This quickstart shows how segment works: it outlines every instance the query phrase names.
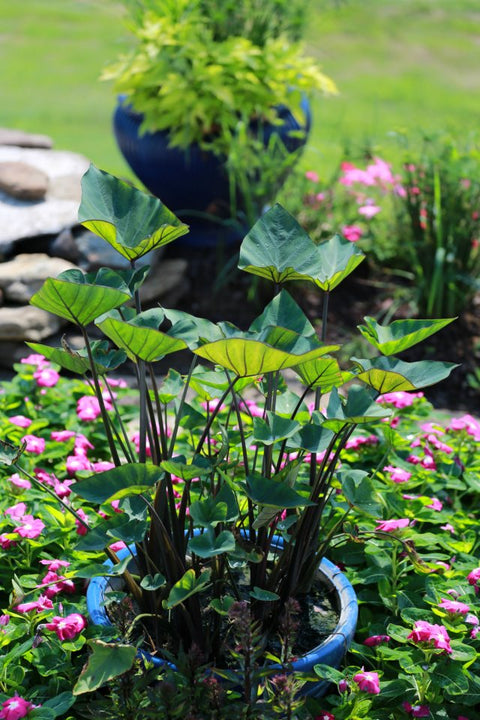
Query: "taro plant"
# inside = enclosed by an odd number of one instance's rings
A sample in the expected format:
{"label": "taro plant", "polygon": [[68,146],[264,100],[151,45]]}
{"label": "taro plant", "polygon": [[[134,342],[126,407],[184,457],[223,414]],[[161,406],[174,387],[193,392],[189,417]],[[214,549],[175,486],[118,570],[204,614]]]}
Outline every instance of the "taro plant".
{"label": "taro plant", "polygon": [[[327,320],[329,294],[357,267],[364,257],[357,247],[337,235],[317,246],[282,206],[275,205],[254,225],[241,246],[239,268],[272,281],[274,297],[246,331],[224,322],[216,324],[181,311],[158,307],[142,310],[138,290],[148,270],[136,268],[136,260],[149,250],[174,239],[188,230],[159,202],[92,166],[84,176],[79,220],[131,261],[131,270],[119,273],[102,268],[94,277],[73,269],[47,281],[31,300],[32,304],[68,319],[78,327],[86,341],[83,350],[29,343],[31,348],[64,368],[86,377],[96,396],[114,468],[81,479],[72,487],[76,496],[98,505],[117,499],[121,513],[90,526],[77,548],[94,553],[106,550],[115,563],[112,541],[125,541],[137,565],[124,572],[128,590],[135,600],[142,636],[153,652],[198,649],[207,660],[222,664],[228,613],[234,603],[245,602],[266,651],[289,602],[306,597],[316,582],[318,566],[353,507],[375,516],[381,513],[380,498],[372,483],[372,468],[358,471],[338,459],[356,427],[383,421],[391,412],[375,401],[380,392],[416,390],[448,377],[454,365],[441,362],[405,362],[394,356],[449,324],[450,319],[396,321],[385,327],[368,317],[359,330],[378,353],[375,359],[352,358],[348,368],[341,368],[333,355],[340,347],[328,343]],[[114,398],[104,395],[102,378],[129,359],[139,380],[136,445]],[[283,284],[294,281],[310,282],[325,296],[321,338]],[[193,356],[185,378],[173,369],[163,378],[156,378],[155,362],[181,349]],[[21,472],[22,453],[5,445],[2,459]],[[109,341],[91,341],[89,325],[93,321]],[[292,371],[302,389],[298,392],[289,387],[284,371]],[[115,571],[124,571],[129,556]]]}

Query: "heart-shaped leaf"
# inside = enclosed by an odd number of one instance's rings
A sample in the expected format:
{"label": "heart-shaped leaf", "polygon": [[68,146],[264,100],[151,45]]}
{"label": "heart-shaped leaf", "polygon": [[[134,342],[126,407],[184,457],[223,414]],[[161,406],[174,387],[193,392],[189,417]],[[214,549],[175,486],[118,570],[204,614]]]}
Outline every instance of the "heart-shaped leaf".
{"label": "heart-shaped leaf", "polygon": [[368,316],[364,318],[365,324],[357,326],[363,336],[384,355],[390,355],[401,352],[424,340],[455,320],[457,318],[437,319],[413,319],[397,320],[386,326],[377,323],[375,319]]}
{"label": "heart-shaped leaf", "polygon": [[348,241],[339,235],[332,236],[332,238],[318,246],[318,250],[320,269],[319,271],[312,270],[310,277],[313,282],[324,291],[331,291],[336,287],[364,260],[365,256],[355,244]]}
{"label": "heart-shaped leaf", "polygon": [[407,362],[388,357],[382,357],[371,360],[351,357],[353,361],[362,369],[356,377],[382,394],[397,391],[406,391],[418,389],[432,385],[448,377],[454,368],[458,367],[457,364],[437,361],[429,361]]}
{"label": "heart-shaped leaf", "polygon": [[205,532],[190,539],[189,544],[189,549],[198,556],[204,559],[210,558],[221,554],[233,551],[235,547],[235,539],[233,535],[230,531],[224,530],[216,537],[213,528],[208,528]]}
{"label": "heart-shaped leaf", "polygon": [[88,501],[100,504],[109,500],[122,491],[137,487],[153,487],[158,481],[164,472],[157,466],[140,463],[128,463],[81,480],[75,483],[71,488],[75,493]]}
{"label": "heart-shaped leaf", "polygon": [[253,422],[253,441],[267,446],[283,440],[295,434],[300,427],[298,422],[280,416],[268,411],[265,419],[258,417],[254,417]]}
{"label": "heart-shaped leaf", "polygon": [[77,681],[73,689],[73,694],[78,695],[95,690],[103,686],[110,680],[124,673],[132,667],[136,654],[136,649],[134,645],[125,645],[118,643],[107,643],[97,639],[87,641],[92,650],[92,652]]}
{"label": "heart-shaped leaf", "polygon": [[173,338],[167,334],[151,327],[142,325],[135,321],[127,322],[109,316],[97,323],[104,333],[108,337],[120,348],[124,350],[128,357],[135,363],[140,359],[149,362],[153,362],[160,359],[169,354],[187,348],[184,340]]}
{"label": "heart-shaped leaf", "polygon": [[[39,343],[26,343],[34,352],[39,353],[51,361],[56,363],[68,371],[83,375],[87,373],[90,369],[90,364],[86,349],[74,350],[66,346],[62,348],[56,348]],[[116,369],[125,361],[126,355],[122,350],[109,350],[107,341],[95,341],[91,343],[91,350],[94,361],[96,372],[101,375]]]}
{"label": "heart-shaped leaf", "polygon": [[169,610],[183,602],[189,597],[203,590],[210,582],[211,569],[207,568],[197,578],[193,569],[189,569],[182,577],[172,588],[166,601],[164,601],[164,607]]}
{"label": "heart-shaped leaf", "polygon": [[91,165],[82,178],[82,200],[78,212],[79,222],[108,242],[113,248],[130,261],[136,260],[152,250],[165,245],[188,232],[189,228],[183,223],[164,205],[158,199],[139,190],[123,182],[117,178]]}
{"label": "heart-shaped leaf", "polygon": [[267,478],[257,474],[252,474],[247,477],[246,482],[246,493],[250,500],[259,505],[281,509],[303,507],[312,505],[309,499],[295,490],[287,484],[278,480]]}
{"label": "heart-shaped leaf", "polygon": [[276,326],[289,329],[306,338],[316,337],[316,333],[315,329],[299,306],[287,291],[282,289],[266,307],[261,315],[256,318],[249,328],[249,332],[256,332],[260,333],[265,328],[271,326]]}
{"label": "heart-shaped leaf", "polygon": [[339,387],[345,383],[352,375],[341,371],[338,362],[335,358],[327,358],[321,357],[296,365],[293,369],[300,377],[303,383],[313,389],[318,388],[324,393],[329,392],[332,387]]}

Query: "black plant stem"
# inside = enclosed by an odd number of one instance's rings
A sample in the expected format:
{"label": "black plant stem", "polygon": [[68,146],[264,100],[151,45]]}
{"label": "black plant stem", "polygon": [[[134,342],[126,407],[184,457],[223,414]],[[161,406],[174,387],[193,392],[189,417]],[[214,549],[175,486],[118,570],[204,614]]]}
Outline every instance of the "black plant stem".
{"label": "black plant stem", "polygon": [[81,332],[84,339],[90,364],[95,391],[99,404],[103,423],[113,461],[117,468],[121,464],[115,444],[111,429],[109,416],[105,407],[104,401],[95,365],[88,335],[84,326],[80,325]]}
{"label": "black plant stem", "polygon": [[160,457],[167,460],[168,454],[167,440],[166,433],[166,427],[163,420],[163,416],[161,406],[159,399],[158,388],[154,371],[153,366],[149,364],[150,377],[155,398],[156,412],[158,419],[160,435],[161,451]]}
{"label": "black plant stem", "polygon": [[173,453],[181,417],[181,411],[185,401],[188,389],[190,384],[190,380],[194,369],[197,362],[197,356],[194,356],[192,360],[186,380],[184,384],[179,406],[175,414],[175,422],[170,442],[170,446],[168,452],[168,457],[170,457]]}
{"label": "black plant stem", "polygon": [[117,439],[121,446],[125,457],[128,462],[134,462],[134,457],[129,439],[126,430],[125,426],[122,420],[121,414],[119,411],[115,396],[111,389],[105,376],[104,378],[105,384],[108,390],[112,404],[114,407],[116,416],[118,420],[123,438],[123,442],[118,432],[116,432]]}
{"label": "black plant stem", "polygon": [[230,381],[229,385],[219,400],[217,405],[209,416],[206,423],[201,437],[197,444],[195,451],[195,455],[199,454],[209,434],[212,424],[220,410],[221,406],[227,397],[233,390],[233,388],[239,376],[235,376],[235,378]]}
{"label": "black plant stem", "polygon": [[[328,310],[330,294],[330,290],[326,290],[323,295],[322,318],[321,342],[325,344],[327,331]],[[310,461],[310,483],[312,487],[315,481],[316,467],[316,459],[317,455],[316,453],[312,453]],[[315,392],[314,405],[315,412],[320,409],[321,395],[321,388],[316,388]]]}

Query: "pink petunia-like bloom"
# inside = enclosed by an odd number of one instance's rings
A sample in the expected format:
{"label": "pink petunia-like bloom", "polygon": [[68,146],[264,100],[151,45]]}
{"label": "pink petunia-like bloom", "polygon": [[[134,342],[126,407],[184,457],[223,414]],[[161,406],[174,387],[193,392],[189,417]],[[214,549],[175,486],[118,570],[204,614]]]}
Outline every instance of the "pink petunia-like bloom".
{"label": "pink petunia-like bloom", "polygon": [[446,629],[443,626],[429,623],[425,621],[420,620],[415,622],[413,630],[407,637],[407,639],[411,639],[414,643],[426,643],[433,646],[436,649],[444,650],[447,653],[451,653],[452,649],[450,645],[450,639]]}
{"label": "pink petunia-like bloom", "polygon": [[436,498],[431,498],[431,502],[427,505],[425,507],[432,509],[438,512],[440,512],[443,508],[443,503],[439,500]]}
{"label": "pink petunia-like bloom", "polygon": [[83,524],[77,517],[75,521],[76,529],[76,533],[81,536],[86,535],[88,531],[88,527],[84,527],[89,524],[89,519],[83,509],[79,508],[76,512],[79,517],[83,522]]}
{"label": "pink petunia-like bloom", "polygon": [[3,512],[7,515],[13,520],[20,520],[26,513],[27,507],[24,502],[21,502],[9,507]]}
{"label": "pink petunia-like bloom", "polygon": [[449,523],[445,523],[447,524],[440,526],[441,529],[450,532],[452,535],[455,531],[455,528]]}
{"label": "pink petunia-like bloom", "polygon": [[345,445],[345,449],[357,449],[360,447],[365,445],[370,446],[376,445],[379,443],[379,439],[374,435],[367,436],[359,436],[352,438],[347,441]]}
{"label": "pink petunia-like bloom", "polygon": [[457,431],[466,430],[466,432],[472,436],[475,440],[480,441],[480,422],[472,416],[468,414],[466,414],[458,418],[451,418],[451,419],[447,427],[447,430]]}
{"label": "pink petunia-like bloom", "polygon": [[84,616],[78,613],[73,613],[64,617],[54,616],[51,621],[45,625],[46,629],[55,632],[61,641],[74,639],[86,627],[87,622]]}
{"label": "pink petunia-like bloom", "polygon": [[456,614],[467,615],[470,611],[470,606],[466,604],[459,601],[442,598],[440,604],[439,602],[439,607],[445,610],[450,613]]}
{"label": "pink petunia-like bloom", "polygon": [[51,387],[55,386],[60,378],[59,373],[52,368],[46,367],[41,367],[34,372],[33,376],[37,383],[38,387]]}
{"label": "pink petunia-like bloom", "polygon": [[21,697],[17,695],[15,695],[2,703],[0,713],[0,718],[3,720],[20,720],[28,716],[29,712],[36,707],[41,707],[35,705]]}
{"label": "pink petunia-like bloom", "polygon": [[363,644],[369,647],[375,647],[381,644],[389,642],[391,638],[387,635],[374,635],[367,638],[363,641]]}
{"label": "pink petunia-like bloom", "polygon": [[354,676],[353,679],[358,685],[360,690],[366,692],[370,694],[376,694],[380,693],[379,677],[377,672],[367,671],[361,671]]}
{"label": "pink petunia-like bloom", "polygon": [[49,571],[55,572],[61,568],[65,567],[69,567],[71,563],[68,561],[56,559],[43,559],[39,560],[40,564],[45,565]]}
{"label": "pink petunia-like bloom", "polygon": [[53,608],[53,604],[51,600],[47,597],[45,595],[41,595],[37,601],[32,601],[24,603],[21,603],[15,607],[15,611],[22,613],[27,613],[35,610],[39,613],[45,610],[49,610]]}
{"label": "pink petunia-like bloom", "polygon": [[127,547],[125,543],[125,542],[120,540],[113,543],[109,546],[112,551],[117,552]]}
{"label": "pink petunia-like bloom", "polygon": [[361,239],[364,233],[363,229],[357,225],[346,225],[341,228],[341,233],[344,237],[344,238],[350,242],[356,242]]}
{"label": "pink petunia-like bloom", "polygon": [[314,720],[335,720],[335,716],[331,713],[327,711],[321,710],[319,714],[315,716]]}
{"label": "pink petunia-like bloom", "polygon": [[29,490],[32,486],[30,481],[26,479],[20,477],[20,476],[17,472],[8,478],[8,480],[14,488],[21,490]]}
{"label": "pink petunia-like bloom", "polygon": [[35,468],[34,473],[35,477],[41,482],[51,487],[54,487],[56,482],[58,482],[58,480],[53,473],[49,473],[41,468]]}
{"label": "pink petunia-like bloom", "polygon": [[9,422],[13,424],[18,427],[25,428],[29,427],[31,425],[32,421],[31,419],[25,416],[21,415],[18,415],[8,418]]}
{"label": "pink petunia-like bloom", "polygon": [[92,467],[93,471],[98,473],[107,471],[114,468],[115,464],[109,461],[100,461],[92,463]]}
{"label": "pink petunia-like bloom", "polygon": [[385,403],[387,404],[391,404],[398,409],[409,407],[414,403],[417,398],[421,398],[424,396],[423,392],[419,392],[415,393],[403,391],[395,391],[397,392],[386,393],[378,397],[375,401],[381,404]]}
{"label": "pink petunia-like bloom", "polygon": [[51,439],[57,442],[63,442],[67,441],[76,435],[75,431],[65,430],[58,431],[51,431]]}
{"label": "pink petunia-like bloom", "polygon": [[128,386],[126,380],[122,378],[115,378],[105,377],[106,381],[108,385],[112,387],[127,388]]}
{"label": "pink petunia-like bloom", "polygon": [[31,452],[35,454],[40,454],[44,452],[45,448],[45,439],[31,434],[27,434],[21,438],[21,441],[26,443],[26,451]]}
{"label": "pink petunia-like bloom", "polygon": [[306,171],[305,174],[305,178],[310,181],[315,183],[319,183],[319,178],[318,174],[314,171]]}
{"label": "pink petunia-like bloom", "polygon": [[92,468],[92,464],[85,455],[71,455],[67,456],[66,463],[66,468],[67,472],[70,476],[74,476],[78,472],[84,470],[90,471]]}
{"label": "pink petunia-like bloom", "polygon": [[430,717],[430,710],[428,706],[424,705],[415,705],[413,706],[409,703],[405,701],[402,704],[403,709],[413,717]]}
{"label": "pink petunia-like bloom", "polygon": [[70,496],[71,492],[70,485],[74,484],[74,480],[69,480],[67,479],[61,482],[60,481],[56,482],[54,488],[55,492],[59,498],[63,499]]}
{"label": "pink petunia-like bloom", "polygon": [[375,529],[385,532],[391,532],[400,529],[404,528],[410,525],[410,520],[406,518],[401,518],[403,519],[381,521],[376,527]]}
{"label": "pink petunia-like bloom", "polygon": [[[77,415],[79,419],[89,422],[98,418],[101,414],[100,405],[97,396],[85,395],[80,398],[77,402]],[[112,410],[113,408],[109,394],[103,396],[104,398],[105,409],[108,411]]]}
{"label": "pink petunia-like bloom", "polygon": [[381,209],[378,205],[372,204],[367,204],[358,208],[359,214],[368,219],[371,219],[381,211]]}
{"label": "pink petunia-like bloom", "polygon": [[34,539],[40,536],[45,526],[41,519],[35,518],[31,515],[24,515],[21,519],[21,525],[17,526],[14,530],[17,534],[24,538]]}
{"label": "pink petunia-like bloom", "polygon": [[93,444],[89,441],[87,437],[81,433],[77,433],[76,436],[74,446],[74,455],[87,455],[87,451],[94,448]]}
{"label": "pink petunia-like bloom", "polygon": [[478,594],[479,590],[478,584],[480,579],[480,567],[479,567],[470,572],[467,577],[468,583],[473,586],[474,586],[475,590],[476,594],[477,592]]}
{"label": "pink petunia-like bloom", "polygon": [[52,598],[61,592],[74,593],[76,588],[74,582],[71,580],[59,575],[54,571],[49,570],[42,580],[41,584],[40,584],[35,587],[43,589],[44,595],[50,598]]}
{"label": "pink petunia-like bloom", "polygon": [[408,482],[410,479],[412,474],[404,469],[389,465],[383,467],[383,471],[389,474],[391,480],[395,483],[401,483]]}
{"label": "pink petunia-like bloom", "polygon": [[26,357],[21,359],[20,362],[23,364],[35,365],[39,367],[44,366],[48,366],[49,362],[43,355],[39,354],[31,354]]}

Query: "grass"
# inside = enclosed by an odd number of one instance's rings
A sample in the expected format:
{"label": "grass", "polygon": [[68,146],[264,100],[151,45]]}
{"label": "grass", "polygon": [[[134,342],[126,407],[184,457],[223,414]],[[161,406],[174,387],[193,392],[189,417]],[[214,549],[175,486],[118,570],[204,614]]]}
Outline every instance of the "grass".
{"label": "grass", "polygon": [[[345,148],[374,147],[395,155],[396,142],[391,132],[405,132],[410,137],[424,130],[428,132],[449,131],[462,137],[474,132],[478,123],[478,100],[480,77],[477,71],[480,52],[480,9],[477,0],[310,0],[311,18],[308,28],[308,52],[318,58],[325,72],[335,79],[340,91],[338,97],[318,98],[314,103],[314,129],[303,163],[325,175],[331,172]],[[126,175],[127,169],[113,138],[110,119],[115,100],[111,87],[98,81],[101,69],[128,45],[129,35],[121,20],[124,10],[123,4],[113,0],[26,0],[0,4],[0,62],[2,69],[2,101],[0,109],[0,125],[49,134],[58,148],[83,153],[96,164],[113,173]]]}

